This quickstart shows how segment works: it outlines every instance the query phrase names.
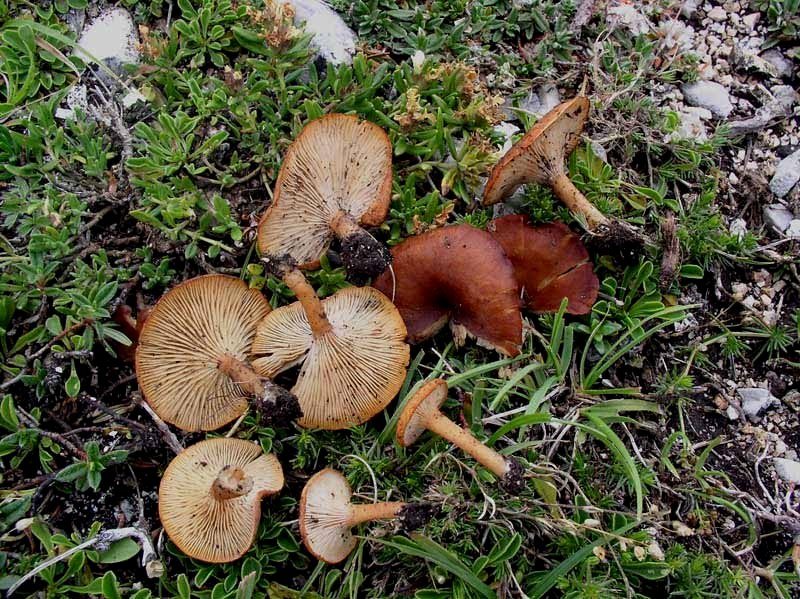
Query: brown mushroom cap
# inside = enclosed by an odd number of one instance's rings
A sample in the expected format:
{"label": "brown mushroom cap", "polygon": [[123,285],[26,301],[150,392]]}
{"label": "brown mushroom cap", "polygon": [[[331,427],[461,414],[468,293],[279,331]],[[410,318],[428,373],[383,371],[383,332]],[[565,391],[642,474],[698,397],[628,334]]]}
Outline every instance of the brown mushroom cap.
{"label": "brown mushroom cap", "polygon": [[567,312],[573,314],[585,314],[591,311],[599,290],[599,282],[590,261],[588,252],[578,236],[562,223],[553,223],[535,226],[528,224],[527,217],[520,215],[509,215],[491,221],[488,230],[500,244],[513,265],[516,277],[522,289],[523,301],[528,308],[536,312],[553,312],[559,310],[563,297],[568,299]]}
{"label": "brown mushroom cap", "polygon": [[163,420],[188,431],[213,430],[237,418],[247,409],[249,394],[219,368],[220,361],[227,355],[243,362],[247,360],[258,322],[271,311],[269,304],[260,291],[251,289],[240,279],[222,275],[205,275],[184,282],[169,291],[159,300],[142,328],[136,353],[136,374],[146,400]]}
{"label": "brown mushroom cap", "polygon": [[489,233],[466,224],[442,227],[407,239],[392,249],[393,266],[374,281],[373,286],[392,298],[406,324],[409,342],[416,343],[432,336],[450,320],[453,324],[462,326],[481,343],[510,356],[518,355],[522,339],[522,324],[517,284],[512,265],[499,244]]}
{"label": "brown mushroom cap", "polygon": [[[261,513],[260,502],[262,497],[277,493],[283,487],[284,479],[281,465],[273,454],[264,454],[258,445],[241,439],[229,438],[216,438],[200,442],[186,449],[175,457],[166,470],[159,486],[159,517],[170,539],[188,556],[207,562],[220,563],[236,560],[248,550],[255,538]],[[228,498],[213,489],[218,480],[231,470],[243,477],[241,487]]]}
{"label": "brown mushroom cap", "polygon": [[427,428],[424,422],[428,416],[439,410],[440,406],[446,401],[448,393],[448,385],[443,379],[433,379],[422,386],[417,393],[408,400],[399,417],[396,432],[396,437],[399,444],[404,447],[412,445]]}
{"label": "brown mushroom cap", "polygon": [[263,256],[282,256],[288,254],[301,268],[314,268],[334,237],[333,226],[346,226],[337,217],[345,216],[350,225],[378,226],[385,219],[391,199],[392,169],[392,148],[387,134],[377,125],[349,115],[329,114],[309,123],[290,146],[280,170],[272,203],[262,218],[258,228],[258,251]]}
{"label": "brown mushroom cap", "polygon": [[299,525],[301,537],[308,551],[318,559],[330,564],[341,563],[353,550],[358,542],[351,532],[351,503],[352,491],[345,477],[335,469],[327,468],[317,473],[309,479],[301,494],[299,513]]}
{"label": "brown mushroom cap", "polygon": [[485,188],[483,196],[483,205],[490,205],[501,201],[513,193],[518,186],[527,183],[549,184],[555,176],[564,172],[564,160],[575,148],[580,140],[579,136],[588,118],[590,104],[587,98],[579,96],[559,105],[546,115],[507,152],[495,166]]}
{"label": "brown mushroom cap", "polygon": [[302,364],[293,392],[299,400],[304,416],[298,421],[301,426],[328,429],[340,429],[365,422],[385,407],[397,393],[402,385],[409,360],[409,347],[404,341],[406,330],[399,313],[386,297],[371,287],[348,287],[323,300],[322,305],[331,327],[324,335],[315,338],[302,305],[298,302],[273,310],[259,325],[252,347],[254,369],[261,375],[272,378],[281,372],[298,364]]}

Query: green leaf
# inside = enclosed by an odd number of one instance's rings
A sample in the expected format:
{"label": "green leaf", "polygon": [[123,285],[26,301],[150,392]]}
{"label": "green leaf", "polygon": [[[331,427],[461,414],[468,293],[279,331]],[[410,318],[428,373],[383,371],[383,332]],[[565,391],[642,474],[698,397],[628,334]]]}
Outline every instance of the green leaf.
{"label": "green leaf", "polygon": [[0,403],[0,425],[10,432],[16,432],[19,428],[19,421],[16,412],[12,396],[10,395],[5,395]]}
{"label": "green leaf", "polygon": [[704,277],[705,273],[704,269],[701,266],[693,264],[683,264],[680,269],[680,276],[684,278],[695,279],[701,279]]}
{"label": "green leaf", "polygon": [[67,395],[71,398],[75,398],[79,394],[81,386],[81,382],[76,372],[75,367],[74,360],[71,366],[70,375],[65,384],[65,388]]}
{"label": "green leaf", "polygon": [[489,599],[496,597],[495,591],[479,579],[466,564],[461,561],[454,554],[437,543],[418,533],[413,533],[410,539],[397,537],[393,540],[388,540],[375,538],[373,540],[393,548],[405,554],[431,561],[452,574],[458,579],[471,588],[480,596]]}
{"label": "green leaf", "polygon": [[121,599],[121,595],[119,591],[116,576],[112,570],[105,573],[102,579],[102,594],[105,599]]}
{"label": "green leaf", "polygon": [[257,573],[254,571],[242,578],[242,579],[237,588],[235,599],[251,599],[255,590],[257,579]]}
{"label": "green leaf", "polygon": [[99,552],[98,562],[105,564],[112,564],[126,561],[132,558],[138,554],[140,550],[139,544],[131,538],[123,538],[111,544],[107,550]]}
{"label": "green leaf", "polygon": [[191,599],[191,588],[188,579],[185,574],[180,574],[178,577],[176,582],[177,586],[177,591],[180,599]]}

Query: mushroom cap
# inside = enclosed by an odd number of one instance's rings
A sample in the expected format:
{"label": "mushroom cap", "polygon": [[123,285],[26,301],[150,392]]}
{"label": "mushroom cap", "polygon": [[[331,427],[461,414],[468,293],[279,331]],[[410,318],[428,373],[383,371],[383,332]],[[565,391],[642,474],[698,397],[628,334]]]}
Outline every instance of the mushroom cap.
{"label": "mushroom cap", "polygon": [[287,254],[303,268],[314,268],[334,237],[331,222],[338,211],[342,210],[363,226],[377,226],[385,220],[391,199],[392,173],[392,146],[387,134],[379,126],[351,115],[328,114],[307,124],[289,148],[279,172],[272,203],[259,223],[257,244],[260,255],[281,256]]}
{"label": "mushroom cap", "polygon": [[299,512],[299,526],[301,538],[308,551],[318,559],[330,564],[335,564],[344,560],[355,548],[357,541],[351,531],[351,503],[352,491],[345,477],[339,472],[330,468],[318,472],[309,479],[301,493]]}
{"label": "mushroom cap", "polygon": [[[260,446],[245,440],[233,438],[215,438],[200,442],[187,448],[175,457],[166,469],[159,487],[159,517],[170,539],[188,556],[207,562],[220,563],[236,560],[246,552],[254,541],[261,514],[260,501],[262,497],[277,493],[283,487],[284,477],[280,463],[273,454],[264,454]],[[215,498],[211,492],[212,485],[223,468],[238,467],[253,481],[252,488],[244,495],[223,501]]]}
{"label": "mushroom cap", "polygon": [[398,392],[404,380],[410,352],[405,340],[406,328],[396,308],[383,294],[369,287],[348,287],[323,300],[322,304],[332,328],[327,334],[317,338],[313,335],[305,313],[299,301],[272,311],[259,325],[252,347],[254,369],[261,375],[270,378],[295,365],[302,363],[296,383],[292,389],[300,404],[304,416],[297,422],[302,426],[311,428],[340,429],[365,422],[384,408]]}
{"label": "mushroom cap", "polygon": [[501,245],[514,267],[516,277],[522,289],[524,305],[535,312],[553,312],[559,310],[563,297],[568,299],[567,312],[573,314],[585,314],[591,311],[599,290],[599,282],[589,258],[588,252],[578,236],[562,223],[553,223],[531,227],[524,215],[509,215],[491,221],[487,229]]}
{"label": "mushroom cap", "polygon": [[223,355],[228,354],[242,361],[247,360],[258,322],[270,312],[270,305],[264,296],[237,278],[221,275],[205,275],[185,281],[169,291],[158,301],[142,328],[136,353],[135,367],[138,380],[147,401],[163,420],[187,431],[212,430],[220,427],[240,416],[247,408],[249,396],[239,385],[218,369],[218,362]]}
{"label": "mushroom cap", "polygon": [[467,224],[460,224],[435,229],[407,239],[392,249],[393,265],[373,282],[373,286],[392,298],[406,324],[409,342],[416,343],[429,338],[451,320],[453,324],[462,326],[481,343],[509,356],[517,356],[522,339],[522,325],[518,288],[512,265],[499,244],[489,233]]}
{"label": "mushroom cap", "polygon": [[408,400],[399,417],[396,432],[396,438],[399,444],[404,447],[411,446],[426,429],[425,420],[427,416],[439,410],[440,406],[446,401],[448,393],[448,385],[443,379],[433,379],[425,384]]}
{"label": "mushroom cap", "polygon": [[485,187],[482,201],[484,205],[497,203],[509,196],[519,185],[532,182],[548,184],[553,176],[564,172],[564,158],[574,150],[579,141],[579,136],[588,118],[590,104],[586,97],[578,96],[557,106],[536,123],[518,142],[511,147],[495,166]]}

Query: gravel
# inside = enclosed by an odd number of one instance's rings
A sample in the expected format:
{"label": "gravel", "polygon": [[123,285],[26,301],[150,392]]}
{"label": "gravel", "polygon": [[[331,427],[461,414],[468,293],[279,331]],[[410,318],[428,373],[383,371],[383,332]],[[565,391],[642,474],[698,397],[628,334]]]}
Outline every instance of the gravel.
{"label": "gravel", "polygon": [[736,390],[742,402],[742,409],[746,416],[753,422],[757,422],[765,411],[773,406],[780,405],[780,401],[771,394],[769,390],[763,388],[753,387],[741,387]]}
{"label": "gravel", "polygon": [[779,162],[777,166],[774,174],[769,184],[770,189],[775,196],[782,198],[786,196],[797,183],[800,178],[800,150],[797,150]]}
{"label": "gravel", "polygon": [[765,223],[776,230],[780,233],[784,233],[790,226],[794,219],[793,212],[781,204],[772,204],[764,207],[763,214]]}

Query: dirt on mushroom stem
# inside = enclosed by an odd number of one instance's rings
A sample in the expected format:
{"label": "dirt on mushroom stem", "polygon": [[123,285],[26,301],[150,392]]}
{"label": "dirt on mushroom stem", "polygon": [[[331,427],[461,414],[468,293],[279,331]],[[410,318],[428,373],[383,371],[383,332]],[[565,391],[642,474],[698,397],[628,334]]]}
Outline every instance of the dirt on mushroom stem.
{"label": "dirt on mushroom stem", "polygon": [[360,229],[341,239],[341,260],[347,272],[348,280],[354,284],[359,285],[365,284],[369,280],[379,275],[387,269],[391,263],[392,257],[388,248],[364,229]]}
{"label": "dirt on mushroom stem", "polygon": [[421,528],[425,525],[432,519],[440,515],[441,509],[436,505],[429,503],[408,503],[397,513],[397,524],[400,533],[407,534]]}
{"label": "dirt on mushroom stem", "polygon": [[263,383],[265,391],[263,395],[255,398],[252,403],[261,418],[261,423],[268,426],[280,426],[288,424],[304,416],[298,398],[287,389],[264,378]]}
{"label": "dirt on mushroom stem", "polygon": [[524,475],[525,471],[521,463],[517,460],[513,458],[508,458],[508,471],[500,479],[499,484],[505,491],[513,495],[517,495],[525,489],[526,483]]}

